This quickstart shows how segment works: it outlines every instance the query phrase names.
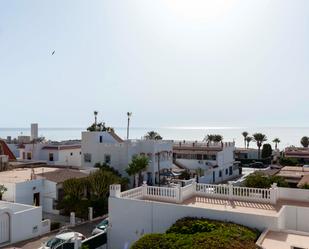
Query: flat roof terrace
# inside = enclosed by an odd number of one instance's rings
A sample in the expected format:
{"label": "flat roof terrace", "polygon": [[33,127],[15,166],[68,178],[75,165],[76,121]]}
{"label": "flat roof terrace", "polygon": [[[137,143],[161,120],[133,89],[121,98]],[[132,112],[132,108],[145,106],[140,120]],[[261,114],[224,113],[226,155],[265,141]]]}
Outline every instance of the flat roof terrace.
{"label": "flat roof terrace", "polygon": [[[36,168],[17,168],[12,170],[4,171],[0,172],[0,182],[3,183],[17,183],[21,182],[30,181],[31,179],[32,170],[33,170],[35,174],[40,174],[44,173],[51,172],[58,170],[58,168],[40,167]],[[40,179],[39,175],[38,178],[39,179]]]}
{"label": "flat roof terrace", "polygon": [[309,248],[309,234],[292,232],[293,231],[285,231],[277,232],[273,231],[268,231],[265,235],[260,236],[263,237],[259,243],[260,246],[265,249],[290,249],[295,247],[298,248],[302,248],[306,249]]}
{"label": "flat roof terrace", "polygon": [[[229,185],[222,185],[200,184],[193,183],[183,187],[173,187],[175,188],[147,186],[146,185],[120,193],[120,198],[139,199],[148,201],[152,201],[170,203],[214,210],[222,210],[242,213],[257,214],[268,216],[276,216],[284,205],[303,207],[309,207],[309,200],[307,196],[303,196],[303,199],[287,198],[292,193],[288,193],[285,195],[279,196],[278,188],[274,187],[269,189],[263,189],[240,187]],[[304,193],[302,189],[300,193]],[[305,191],[309,196],[309,192]]]}
{"label": "flat roof terrace", "polygon": [[39,208],[35,206],[25,205],[26,204],[13,203],[4,201],[0,201],[0,210],[2,209],[6,209],[6,208],[11,210],[15,213],[24,211],[32,209]]}

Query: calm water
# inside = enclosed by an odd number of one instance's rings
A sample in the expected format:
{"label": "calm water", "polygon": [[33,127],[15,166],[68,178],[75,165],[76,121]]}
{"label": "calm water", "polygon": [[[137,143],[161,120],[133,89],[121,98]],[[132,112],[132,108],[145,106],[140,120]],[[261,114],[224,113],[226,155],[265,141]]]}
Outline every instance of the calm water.
{"label": "calm water", "polygon": [[[243,146],[243,138],[241,134],[243,131],[247,131],[252,134],[256,132],[261,132],[267,135],[268,141],[271,142],[276,137],[280,138],[281,142],[279,146],[281,148],[291,145],[300,146],[299,142],[302,136],[309,136],[309,127],[244,127],[246,128],[240,127],[171,127],[167,128],[130,128],[130,139],[141,138],[146,133],[151,130],[157,131],[164,139],[185,140],[202,140],[206,134],[219,134],[223,135],[225,141],[231,141],[235,140],[237,146]],[[51,140],[57,140],[57,141],[73,139],[81,139],[81,132],[85,129],[79,128],[39,128],[39,135]],[[0,137],[5,138],[8,136],[16,137],[19,135],[30,135],[30,128],[0,128]],[[115,128],[116,133],[122,138],[126,138],[126,128]],[[251,142],[250,147],[255,147],[255,143]]]}

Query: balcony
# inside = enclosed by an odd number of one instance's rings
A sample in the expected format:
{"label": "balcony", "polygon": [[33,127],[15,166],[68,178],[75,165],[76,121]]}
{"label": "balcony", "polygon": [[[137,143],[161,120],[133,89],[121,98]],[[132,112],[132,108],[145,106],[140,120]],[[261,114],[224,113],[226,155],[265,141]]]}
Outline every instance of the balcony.
{"label": "balcony", "polygon": [[304,207],[309,207],[309,190],[296,189],[278,188],[275,183],[271,188],[267,189],[240,187],[234,186],[230,184],[215,185],[209,184],[202,184],[194,182],[184,187],[177,186],[175,187],[158,187],[145,185],[124,192],[120,192],[120,186],[116,185],[110,185],[111,197],[114,197],[126,199],[132,199],[170,203],[214,210],[223,210],[235,212],[255,214],[259,214],[267,216],[276,216],[283,206],[290,205]]}

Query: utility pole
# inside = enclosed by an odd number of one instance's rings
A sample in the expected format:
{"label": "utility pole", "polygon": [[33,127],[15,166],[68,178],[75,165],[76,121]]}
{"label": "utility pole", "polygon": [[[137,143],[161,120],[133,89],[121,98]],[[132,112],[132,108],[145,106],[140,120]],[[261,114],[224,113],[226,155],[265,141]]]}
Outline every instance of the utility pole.
{"label": "utility pole", "polygon": [[130,119],[131,115],[132,117],[132,112],[127,112],[127,118],[128,116],[127,123],[127,141],[129,138],[129,133]]}

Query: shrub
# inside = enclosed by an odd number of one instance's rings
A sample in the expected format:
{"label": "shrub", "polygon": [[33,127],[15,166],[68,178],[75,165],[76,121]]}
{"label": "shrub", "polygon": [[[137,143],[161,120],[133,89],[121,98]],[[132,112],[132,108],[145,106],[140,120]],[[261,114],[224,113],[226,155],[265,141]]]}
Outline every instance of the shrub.
{"label": "shrub", "polygon": [[285,166],[295,166],[299,164],[299,161],[296,159],[295,158],[281,157],[279,161],[280,165]]}
{"label": "shrub", "polygon": [[50,230],[52,231],[55,230],[59,229],[61,224],[60,222],[51,222]]}
{"label": "shrub", "polygon": [[[200,218],[184,218],[179,220],[164,234],[149,234],[144,236],[132,245],[131,249],[207,249],[256,249],[255,241],[258,238],[259,232],[250,229],[243,226],[231,223],[216,221]],[[195,228],[191,228],[192,225]]]}
{"label": "shrub", "polygon": [[190,173],[188,171],[184,171],[180,173],[182,174],[179,175],[179,179],[185,180],[189,180],[191,177],[190,178]]}
{"label": "shrub", "polygon": [[279,176],[268,176],[264,174],[261,172],[255,172],[246,177],[245,184],[246,187],[259,188],[270,188],[273,183],[278,183],[276,184],[280,187],[286,187],[290,186],[288,184],[283,177]]}
{"label": "shrub", "polygon": [[209,232],[213,231],[216,227],[215,225],[210,223],[206,220],[196,219],[189,218],[186,218],[179,220],[165,233],[189,234],[193,234],[201,232]]}

